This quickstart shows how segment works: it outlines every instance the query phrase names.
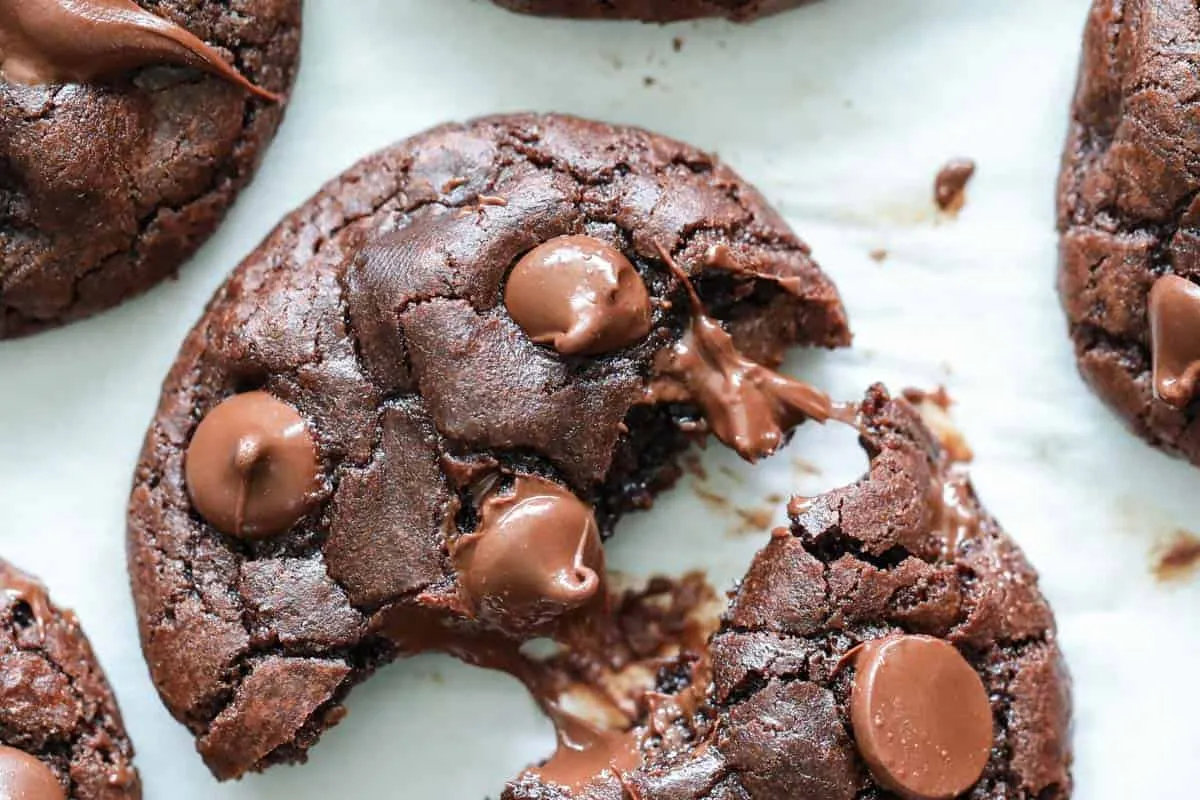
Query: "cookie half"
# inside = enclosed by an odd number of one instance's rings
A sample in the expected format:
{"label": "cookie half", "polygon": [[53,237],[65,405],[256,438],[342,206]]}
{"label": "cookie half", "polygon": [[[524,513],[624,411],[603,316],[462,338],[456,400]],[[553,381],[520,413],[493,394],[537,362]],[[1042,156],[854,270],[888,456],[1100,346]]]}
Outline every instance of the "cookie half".
{"label": "cookie half", "polygon": [[526,14],[593,19],[631,19],[662,23],[708,17],[721,17],[740,22],[748,22],[803,5],[812,0],[493,0],[504,8]]}
{"label": "cookie half", "polygon": [[687,649],[658,672],[657,686],[640,699],[638,718],[632,730],[606,731],[577,726],[564,737],[574,742],[506,787],[504,800],[782,800],[858,800],[960,798],[976,800],[1060,800],[1071,796],[1070,687],[1050,609],[1039,591],[1036,574],[1012,540],[980,505],[963,467],[950,462],[912,406],[875,386],[867,394],[856,419],[871,466],[861,481],[819,497],[792,499],[790,527],[777,530],[753,561],[717,631],[704,647]]}
{"label": "cookie half", "polygon": [[1095,0],[1090,13],[1058,193],[1061,251],[1058,284],[1081,372],[1096,393],[1144,440],[1200,465],[1200,429],[1195,401],[1200,367],[1200,177],[1194,164],[1200,152],[1200,121],[1193,112],[1192,99],[1200,88],[1200,10],[1185,0]]}
{"label": "cookie half", "polygon": [[142,797],[139,777],[132,763],[133,753],[115,698],[73,611],[59,610],[50,600],[43,584],[0,559],[0,733],[0,789],[3,796],[31,800],[132,800]]}
{"label": "cookie half", "polygon": [[752,459],[770,454],[802,420],[832,414],[828,397],[773,370],[789,344],[840,347],[850,339],[838,293],[788,227],[755,190],[705,152],[644,131],[553,115],[514,115],[440,127],[370,157],[331,183],[290,217],[236,270],[185,343],[165,387],[137,469],[129,513],[129,561],[145,656],[167,708],[196,734],[200,753],[221,779],[301,758],[323,730],[340,719],[345,692],[383,662],[420,650],[462,651],[460,641],[519,641],[549,634],[597,595],[603,570],[600,540],[624,511],[644,507],[680,474],[675,457],[709,431]]}
{"label": "cookie half", "polygon": [[284,97],[291,86],[299,60],[300,0],[248,0],[233,8],[216,0],[153,2],[124,0],[30,0],[0,5],[0,339],[31,333],[90,315],[145,290],[173,273],[211,234],[255,170],[282,117]]}

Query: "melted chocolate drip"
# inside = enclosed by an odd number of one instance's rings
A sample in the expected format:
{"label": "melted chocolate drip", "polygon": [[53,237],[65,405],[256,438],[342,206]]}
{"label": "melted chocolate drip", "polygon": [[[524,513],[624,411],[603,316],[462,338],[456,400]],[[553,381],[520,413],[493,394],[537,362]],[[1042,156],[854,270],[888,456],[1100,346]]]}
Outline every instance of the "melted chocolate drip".
{"label": "melted chocolate drip", "polygon": [[731,337],[717,321],[708,316],[689,278],[660,245],[659,254],[684,286],[694,306],[691,327],[674,346],[660,353],[655,363],[658,376],[647,389],[646,402],[691,402],[698,406],[704,415],[712,432],[723,442],[751,462],[771,454],[784,444],[787,431],[808,418],[823,422],[835,417],[844,419],[844,410],[837,409],[828,396],[808,384],[782,375],[748,358],[738,351]]}
{"label": "melted chocolate drip", "polygon": [[219,52],[182,27],[146,11],[131,0],[0,0],[0,76],[14,83],[33,85],[94,81],[150,65],[172,64],[196,68],[220,77],[265,100],[279,103],[281,96],[255,85],[222,58]]}
{"label": "melted chocolate drip", "polygon": [[1200,375],[1200,286],[1176,275],[1166,275],[1157,280],[1151,290],[1149,298],[1149,316],[1151,325],[1153,365],[1153,386],[1155,394],[1159,399],[1180,410],[1185,409],[1194,397]]}

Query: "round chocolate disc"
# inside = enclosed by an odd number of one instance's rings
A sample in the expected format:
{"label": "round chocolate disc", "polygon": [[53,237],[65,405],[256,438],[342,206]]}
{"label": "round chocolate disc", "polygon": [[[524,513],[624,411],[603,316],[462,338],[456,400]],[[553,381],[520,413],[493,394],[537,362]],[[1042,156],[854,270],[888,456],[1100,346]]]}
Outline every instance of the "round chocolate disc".
{"label": "round chocolate disc", "polygon": [[510,274],[505,292],[505,303],[512,317],[536,343],[553,345],[559,352],[569,355],[595,355],[626,347],[644,338],[651,330],[651,307],[649,293],[631,262],[620,251],[604,242],[588,236],[574,235],[555,238],[535,248],[520,259]]}
{"label": "round chocolate disc", "polygon": [[489,496],[481,506],[479,529],[460,538],[453,549],[463,598],[479,614],[509,627],[531,629],[547,624],[568,611],[582,606],[600,593],[605,560],[598,528],[592,509],[563,487],[538,477],[519,476],[511,490]]}
{"label": "round chocolate disc", "polygon": [[865,644],[858,653],[851,699],[851,718],[858,747],[877,782],[908,800],[949,800],[967,791],[980,777],[988,761],[993,741],[993,721],[988,696],[980,677],[955,647],[942,640],[930,637],[897,635]]}
{"label": "round chocolate disc", "polygon": [[66,794],[62,786],[48,765],[24,751],[0,744],[0,798],[7,800],[66,800]]}
{"label": "round chocolate disc", "polygon": [[187,450],[185,468],[189,494],[198,512],[221,532],[248,539],[264,538],[286,531],[308,511],[319,489],[320,467],[316,444],[305,419],[291,406],[265,392],[257,391],[229,397],[210,412],[200,423]]}

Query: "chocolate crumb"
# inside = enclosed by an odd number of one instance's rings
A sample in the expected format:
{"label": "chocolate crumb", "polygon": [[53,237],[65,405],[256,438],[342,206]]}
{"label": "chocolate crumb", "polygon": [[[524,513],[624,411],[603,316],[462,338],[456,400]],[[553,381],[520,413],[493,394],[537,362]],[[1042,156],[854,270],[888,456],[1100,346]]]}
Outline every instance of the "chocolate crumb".
{"label": "chocolate crumb", "polygon": [[652,76],[647,75],[643,79],[643,83],[645,87],[649,88],[654,86],[658,81]]}
{"label": "chocolate crumb", "polygon": [[683,37],[675,36],[672,41],[672,45],[674,52],[678,53],[682,51],[685,41]]}
{"label": "chocolate crumb", "polygon": [[1175,532],[1172,539],[1156,554],[1154,573],[1158,582],[1169,583],[1182,581],[1193,575],[1200,562],[1200,538],[1190,532],[1180,529]]}
{"label": "chocolate crumb", "polygon": [[955,158],[947,162],[939,171],[935,180],[935,200],[939,209],[951,215],[956,215],[961,209],[965,203],[966,197],[965,190],[968,183],[976,171],[976,165],[973,160],[965,158]]}

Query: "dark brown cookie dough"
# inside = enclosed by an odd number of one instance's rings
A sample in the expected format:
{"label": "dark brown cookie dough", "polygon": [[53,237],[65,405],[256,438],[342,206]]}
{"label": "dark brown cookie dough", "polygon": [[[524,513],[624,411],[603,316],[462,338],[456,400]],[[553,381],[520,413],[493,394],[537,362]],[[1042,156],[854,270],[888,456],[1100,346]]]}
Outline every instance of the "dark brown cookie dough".
{"label": "dark brown cookie dough", "polygon": [[1200,465],[1200,428],[1195,401],[1196,376],[1200,373],[1200,297],[1193,285],[1200,280],[1200,174],[1195,165],[1200,151],[1200,125],[1193,102],[1200,87],[1200,10],[1187,0],[1095,0],[1089,18],[1058,193],[1061,257],[1058,284],[1081,372],[1098,395],[1141,437],[1163,449]]}
{"label": "dark brown cookie dough", "polygon": [[633,19],[661,23],[707,17],[722,17],[741,22],[747,22],[772,14],[795,8],[813,0],[494,0],[497,4],[514,11],[528,14],[595,19]]}
{"label": "dark brown cookie dough", "polygon": [[55,608],[40,582],[0,559],[0,796],[34,800],[131,800],[142,797],[138,775],[132,764],[133,750],[124,729],[116,701],[74,613]]}
{"label": "dark brown cookie dough", "polygon": [[[788,345],[844,346],[850,338],[838,293],[776,212],[727,167],[692,147],[647,132],[560,116],[514,115],[437,128],[370,157],[331,183],[289,218],[236,270],[185,343],[165,387],[137,469],[129,513],[129,561],[145,656],[164,702],[197,736],[199,750],[218,778],[230,778],[280,762],[300,761],[322,731],[342,718],[342,697],[379,665],[406,653],[435,649],[497,666],[510,644],[535,635],[578,637],[605,593],[599,539],[630,508],[643,508],[679,475],[675,457],[709,430],[750,458],[765,456],[804,418],[834,413],[827,397],[772,370]],[[519,299],[529,286],[546,297],[546,315]],[[546,279],[551,264],[576,280]],[[519,553],[538,546],[535,561]]]}
{"label": "dark brown cookie dough", "polygon": [[589,741],[590,762],[574,755],[567,771],[556,753],[548,768],[531,769],[506,788],[504,800],[859,800],[961,798],[976,800],[1060,800],[1071,796],[1070,685],[1055,635],[1053,616],[1022,553],[979,504],[962,466],[949,462],[912,406],[875,387],[865,397],[857,421],[870,462],[869,473],[857,483],[816,498],[795,498],[790,505],[791,527],[778,530],[754,560],[712,640],[660,669],[657,688],[642,697],[638,722],[625,738]]}
{"label": "dark brown cookie dough", "polygon": [[289,91],[299,60],[300,0],[247,0],[234,9],[219,0],[107,0],[0,0],[0,339],[31,333],[95,313],[142,291],[175,272],[209,235],[252,175],[283,114],[282,95]]}

